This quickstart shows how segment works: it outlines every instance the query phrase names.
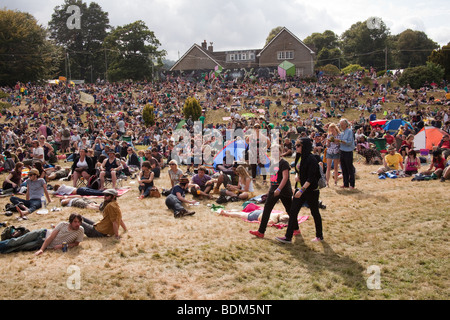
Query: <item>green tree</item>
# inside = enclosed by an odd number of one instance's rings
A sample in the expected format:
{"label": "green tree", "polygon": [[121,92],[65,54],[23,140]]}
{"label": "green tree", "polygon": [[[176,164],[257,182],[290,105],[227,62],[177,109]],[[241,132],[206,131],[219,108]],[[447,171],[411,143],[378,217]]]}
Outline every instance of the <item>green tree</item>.
{"label": "green tree", "polygon": [[427,62],[427,66],[421,66],[410,68],[405,69],[399,79],[399,85],[404,86],[410,85],[414,89],[418,89],[424,86],[426,82],[430,83],[434,82],[439,83],[442,81],[444,74],[444,70],[441,66],[431,62]]}
{"label": "green tree", "polygon": [[[105,54],[103,47],[103,42],[107,35],[110,28],[108,15],[97,3],[92,2],[88,5],[81,0],[65,0],[63,5],[55,7],[49,26],[50,36],[58,45],[65,48],[67,61],[66,59],[59,65],[60,73],[66,75],[71,78],[85,80],[88,82],[93,81],[98,78],[105,78],[106,67]],[[66,12],[70,5],[75,5],[80,8],[81,18],[80,20],[81,24],[79,29],[76,28],[70,29],[67,24],[71,14]]]}
{"label": "green tree", "polygon": [[305,38],[303,42],[316,53],[316,67],[324,66],[328,64],[332,64],[340,68],[345,63],[342,58],[342,54],[339,45],[339,38],[333,31],[327,30],[322,33],[314,33],[309,36]]}
{"label": "green tree", "polygon": [[154,106],[149,104],[146,104],[143,109],[143,114],[142,114],[144,122],[144,123],[147,127],[152,126],[155,124],[155,117],[154,110]]}
{"label": "green tree", "polygon": [[434,50],[439,48],[439,45],[430,39],[428,37],[423,31],[414,31],[409,28],[398,35],[393,37],[392,41],[395,49],[393,54],[393,58],[396,64],[396,68],[404,69],[404,68],[420,66],[421,65],[425,65],[427,59]]}
{"label": "green tree", "polygon": [[[362,65],[367,68],[372,67],[381,70],[385,68],[385,50],[389,44],[388,40],[391,33],[382,20],[376,28],[369,29],[366,22],[358,22],[353,25],[341,35],[341,48],[345,57],[349,60],[349,63]],[[391,61],[390,56],[390,50],[388,50],[388,61]]]}
{"label": "green tree", "polygon": [[444,69],[444,74],[443,78],[450,82],[450,41],[449,43],[441,48],[442,49],[435,50],[432,52],[428,59],[429,62],[432,62],[440,66]]}
{"label": "green tree", "polygon": [[267,45],[280,31],[284,28],[280,26],[277,27],[272,29],[266,39],[266,41],[265,45]]}
{"label": "green tree", "polygon": [[139,21],[115,28],[105,40],[104,46],[109,52],[108,56],[110,61],[108,72],[109,80],[116,81],[128,79],[135,80],[152,80],[155,69],[155,59],[157,62],[156,68],[163,66],[162,60],[166,54],[165,50],[157,51],[161,44],[152,30],[151,32],[143,21]]}
{"label": "green tree", "polygon": [[193,121],[197,121],[201,115],[202,113],[202,108],[198,100],[192,97],[186,99],[184,106],[183,111],[185,118],[185,119],[189,119],[191,116]]}
{"label": "green tree", "polygon": [[23,82],[43,80],[52,76],[55,70],[53,66],[58,63],[62,57],[60,53],[53,43],[46,39],[46,30],[39,25],[34,17],[28,13],[10,10],[0,10],[0,85],[12,85],[19,81]]}

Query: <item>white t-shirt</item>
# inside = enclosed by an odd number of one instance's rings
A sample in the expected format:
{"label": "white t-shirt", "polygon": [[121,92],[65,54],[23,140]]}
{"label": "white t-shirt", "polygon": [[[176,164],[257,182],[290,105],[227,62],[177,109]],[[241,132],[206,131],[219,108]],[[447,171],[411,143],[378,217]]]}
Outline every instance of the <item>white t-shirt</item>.
{"label": "white t-shirt", "polygon": [[63,185],[61,185],[58,189],[58,190],[53,192],[54,195],[71,195],[72,193],[76,188],[71,186]]}

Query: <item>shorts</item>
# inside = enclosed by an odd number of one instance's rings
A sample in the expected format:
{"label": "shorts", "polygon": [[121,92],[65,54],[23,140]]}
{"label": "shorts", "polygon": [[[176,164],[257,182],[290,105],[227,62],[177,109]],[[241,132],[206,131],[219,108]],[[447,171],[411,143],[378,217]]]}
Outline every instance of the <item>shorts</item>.
{"label": "shorts", "polygon": [[330,153],[329,155],[327,152],[326,157],[326,158],[332,160],[336,160],[340,159],[340,154],[338,153],[334,154]]}
{"label": "shorts", "polygon": [[247,220],[250,221],[257,221],[260,215],[262,214],[263,210],[257,210],[250,212],[248,215]]}

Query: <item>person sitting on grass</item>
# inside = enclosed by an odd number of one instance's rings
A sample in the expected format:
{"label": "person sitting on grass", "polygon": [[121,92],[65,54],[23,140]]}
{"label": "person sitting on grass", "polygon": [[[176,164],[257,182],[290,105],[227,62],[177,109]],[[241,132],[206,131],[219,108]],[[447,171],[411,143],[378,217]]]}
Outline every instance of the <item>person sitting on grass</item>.
{"label": "person sitting on grass", "polygon": [[183,203],[194,204],[197,202],[194,200],[187,200],[185,197],[187,191],[190,185],[188,175],[183,175],[180,179],[179,184],[172,188],[171,193],[167,197],[165,201],[167,208],[173,211],[175,219],[181,217],[195,214],[195,212],[189,212],[183,207]]}
{"label": "person sitting on grass", "polygon": [[445,168],[445,159],[442,154],[443,153],[439,150],[435,150],[434,152],[433,150],[433,155],[430,166],[428,169],[420,173],[425,176],[430,175],[431,175],[432,178],[440,178]]}
{"label": "person sitting on grass", "polygon": [[151,190],[154,185],[153,181],[154,177],[154,174],[151,169],[151,165],[149,161],[144,161],[142,165],[142,168],[139,174],[138,178],[138,182],[139,186],[138,189],[140,193],[139,199],[141,200],[144,198],[149,196]]}
{"label": "person sitting on grass", "polygon": [[377,173],[380,175],[392,170],[397,170],[401,167],[402,171],[404,168],[403,161],[403,157],[397,152],[394,146],[390,146],[388,149],[388,154],[384,157],[383,162],[384,166],[378,169]]}
{"label": "person sitting on grass", "polygon": [[200,166],[198,169],[198,173],[192,177],[191,183],[192,189],[191,187],[191,192],[194,196],[195,197],[200,196],[204,196],[210,199],[213,197],[209,194],[213,188],[216,181],[216,180],[211,178],[210,176],[206,174],[207,170],[205,166]]}
{"label": "person sitting on grass", "polygon": [[48,204],[51,203],[51,199],[47,190],[47,185],[44,179],[38,178],[39,172],[37,169],[34,168],[29,171],[27,183],[26,200],[13,196],[10,198],[10,202],[15,205],[18,212],[20,216],[18,218],[19,221],[24,220],[28,220],[27,216],[33,212],[41,208],[41,199],[45,196]]}
{"label": "person sitting on grass", "polygon": [[237,196],[241,200],[246,200],[255,197],[253,182],[252,178],[248,172],[243,166],[239,165],[236,169],[236,173],[238,177],[238,184],[236,185],[231,184],[227,184],[226,189],[222,193],[227,196],[231,196],[233,197]]}
{"label": "person sitting on grass", "polygon": [[68,247],[70,248],[78,246],[83,240],[84,230],[81,225],[82,221],[82,217],[78,214],[74,213],[70,215],[68,222],[62,222],[57,225],[54,230],[40,229],[25,233],[19,237],[15,238],[14,237],[0,242],[0,253],[4,254],[8,253],[24,251],[33,251],[39,249],[34,255],[40,255],[47,249],[61,250],[64,242],[67,242]]}

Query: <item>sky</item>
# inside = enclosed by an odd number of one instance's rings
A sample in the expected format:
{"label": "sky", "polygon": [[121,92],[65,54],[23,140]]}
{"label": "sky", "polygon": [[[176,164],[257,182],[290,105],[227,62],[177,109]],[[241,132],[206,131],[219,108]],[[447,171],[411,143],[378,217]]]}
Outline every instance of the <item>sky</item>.
{"label": "sky", "polygon": [[[330,0],[307,1],[302,0],[141,0],[95,0],[108,14],[111,26],[122,26],[139,20],[143,21],[161,43],[161,48],[167,51],[167,59],[176,61],[195,43],[199,45],[205,40],[213,43],[214,50],[220,51],[244,49],[263,49],[266,39],[272,29],[279,26],[285,27],[302,40],[316,32],[322,33],[326,30],[331,30],[339,36],[354,24],[375,17],[381,18],[394,36],[408,29],[425,32],[429,38],[442,46],[450,42],[450,7],[447,0],[426,1],[422,0],[369,0],[350,0],[346,1]],[[64,0],[2,0],[0,8],[12,9],[30,13],[37,19],[38,23],[46,27],[56,6],[64,5]],[[88,4],[92,1],[83,0]]]}

